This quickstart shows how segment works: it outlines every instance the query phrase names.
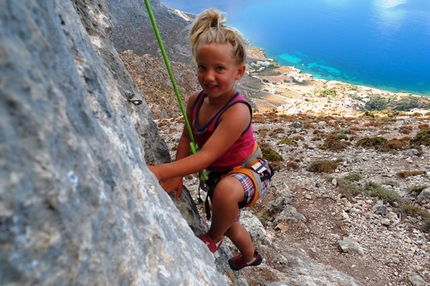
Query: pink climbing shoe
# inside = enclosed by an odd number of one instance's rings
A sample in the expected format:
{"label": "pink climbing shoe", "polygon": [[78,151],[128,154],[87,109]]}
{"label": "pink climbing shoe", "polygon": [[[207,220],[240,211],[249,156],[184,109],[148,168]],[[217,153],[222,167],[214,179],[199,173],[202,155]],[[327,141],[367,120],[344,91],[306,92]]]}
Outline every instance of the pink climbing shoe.
{"label": "pink climbing shoe", "polygon": [[222,240],[217,243],[215,243],[212,239],[208,234],[209,233],[206,233],[201,236],[200,237],[201,240],[208,246],[209,250],[213,253],[217,251],[220,247],[222,243]]}
{"label": "pink climbing shoe", "polygon": [[262,258],[259,254],[257,250],[255,250],[254,253],[254,258],[249,262],[244,261],[242,255],[240,254],[228,260],[230,266],[232,270],[240,270],[245,267],[250,266],[256,266],[260,265],[263,259]]}

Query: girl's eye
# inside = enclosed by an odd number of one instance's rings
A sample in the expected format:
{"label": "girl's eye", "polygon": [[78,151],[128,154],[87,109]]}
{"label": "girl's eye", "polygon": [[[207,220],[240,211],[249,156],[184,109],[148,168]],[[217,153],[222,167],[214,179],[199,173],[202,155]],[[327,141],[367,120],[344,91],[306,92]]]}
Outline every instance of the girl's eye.
{"label": "girl's eye", "polygon": [[223,71],[224,69],[225,68],[220,66],[218,67],[217,68],[218,71]]}
{"label": "girl's eye", "polygon": [[205,67],[201,65],[198,65],[198,70],[205,70]]}

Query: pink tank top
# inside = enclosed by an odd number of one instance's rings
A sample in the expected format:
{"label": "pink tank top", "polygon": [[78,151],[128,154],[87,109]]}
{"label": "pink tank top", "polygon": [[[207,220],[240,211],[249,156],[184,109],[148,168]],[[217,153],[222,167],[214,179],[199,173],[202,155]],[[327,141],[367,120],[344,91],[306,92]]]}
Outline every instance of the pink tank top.
{"label": "pink tank top", "polygon": [[[208,167],[208,170],[219,172],[227,171],[233,168],[233,167],[241,165],[252,153],[254,148],[255,140],[251,123],[251,121],[246,129],[234,144],[220,157]],[[220,110],[203,126],[198,126],[198,114],[206,94],[203,90],[197,97],[192,107],[192,129],[196,142],[200,149],[204,145],[214,132],[219,123],[220,116],[229,108],[235,104],[240,103],[245,103],[249,108],[252,117],[252,108],[245,98],[237,92],[224,107]]]}

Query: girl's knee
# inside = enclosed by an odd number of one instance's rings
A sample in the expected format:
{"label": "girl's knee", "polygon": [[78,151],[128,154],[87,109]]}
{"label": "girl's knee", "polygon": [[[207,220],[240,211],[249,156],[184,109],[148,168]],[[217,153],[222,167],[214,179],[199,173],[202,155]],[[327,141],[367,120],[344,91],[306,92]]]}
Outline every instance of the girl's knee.
{"label": "girl's knee", "polygon": [[232,201],[239,202],[243,200],[244,196],[244,192],[242,184],[236,178],[232,177],[225,177],[218,183],[215,189],[214,194],[214,201],[218,199],[231,199]]}

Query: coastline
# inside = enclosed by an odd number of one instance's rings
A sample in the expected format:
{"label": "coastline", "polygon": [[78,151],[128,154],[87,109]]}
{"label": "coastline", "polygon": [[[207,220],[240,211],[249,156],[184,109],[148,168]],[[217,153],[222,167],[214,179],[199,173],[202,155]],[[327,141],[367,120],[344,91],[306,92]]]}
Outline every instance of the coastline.
{"label": "coastline", "polygon": [[[395,92],[362,85],[357,85],[340,81],[314,78],[311,74],[305,73],[293,66],[284,66],[266,56],[264,49],[250,45],[248,52],[248,74],[251,78],[245,79],[241,85],[245,89],[261,111],[276,110],[287,114],[308,113],[317,115],[324,114],[355,116],[367,111],[372,100],[385,101],[386,104],[380,103],[380,112],[386,114],[397,110],[409,113],[418,113],[425,114],[430,112],[430,97],[423,95],[404,92]],[[261,81],[260,92],[252,93],[249,88],[255,88],[257,81]]]}

